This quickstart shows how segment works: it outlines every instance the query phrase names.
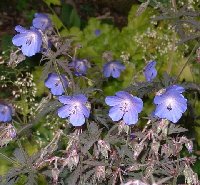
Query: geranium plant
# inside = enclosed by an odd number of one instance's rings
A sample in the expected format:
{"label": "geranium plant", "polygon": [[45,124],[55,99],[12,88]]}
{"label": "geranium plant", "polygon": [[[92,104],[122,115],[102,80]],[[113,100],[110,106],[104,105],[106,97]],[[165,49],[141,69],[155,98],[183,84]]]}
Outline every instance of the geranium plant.
{"label": "geranium plant", "polygon": [[[13,156],[7,156],[2,153],[0,155],[13,164],[9,171],[1,179],[1,184],[41,184],[41,178],[45,184],[68,184],[72,185],[81,184],[123,184],[127,185],[136,184],[147,185],[154,184],[199,184],[198,175],[193,171],[192,167],[196,160],[192,139],[185,134],[187,130],[181,124],[187,117],[186,113],[189,108],[190,97],[188,94],[193,91],[199,93],[199,85],[178,80],[186,65],[182,66],[180,73],[175,77],[171,77],[166,73],[161,77],[158,70],[160,64],[153,59],[142,63],[137,70],[137,65],[133,66],[138,73],[126,88],[118,87],[119,91],[113,92],[108,95],[104,92],[106,83],[113,82],[120,82],[121,76],[126,76],[126,72],[131,66],[124,55],[120,58],[107,48],[102,53],[98,53],[102,58],[103,63],[95,62],[95,58],[90,57],[90,51],[83,59],[83,50],[79,45],[83,44],[72,37],[62,37],[52,22],[48,14],[36,13],[30,29],[26,29],[19,25],[14,28],[18,33],[13,37],[12,42],[16,49],[11,52],[8,65],[13,71],[18,70],[17,79],[13,82],[4,80],[7,85],[12,85],[12,97],[5,98],[0,104],[0,138],[0,147],[14,146]],[[25,59],[35,55],[39,55],[42,72],[39,79],[45,89],[40,95],[36,96],[37,89],[32,76],[26,69],[20,70],[21,64],[26,62]],[[39,138],[38,128],[45,125],[54,128],[48,141],[39,143],[36,152],[29,154],[23,144],[23,140],[30,139],[36,133]],[[105,33],[99,28],[95,28],[93,37],[106,37]],[[137,12],[138,17],[149,4],[150,0],[140,6]],[[197,48],[197,44],[189,55],[188,62]],[[150,103],[150,110],[149,115],[145,110]],[[142,80],[138,81],[138,74]],[[127,32],[123,30],[121,34]]]}

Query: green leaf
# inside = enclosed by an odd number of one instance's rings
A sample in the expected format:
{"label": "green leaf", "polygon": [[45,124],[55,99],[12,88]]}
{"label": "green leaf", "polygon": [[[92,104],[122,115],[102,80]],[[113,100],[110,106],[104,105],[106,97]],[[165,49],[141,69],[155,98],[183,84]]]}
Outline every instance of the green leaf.
{"label": "green leaf", "polygon": [[74,8],[71,12],[70,19],[70,24],[71,28],[73,26],[80,28],[81,23],[80,18],[75,9]]}
{"label": "green leaf", "polygon": [[70,16],[72,12],[73,8],[74,7],[69,4],[64,4],[62,5],[61,14],[61,19],[64,24],[65,24],[69,29],[71,25],[70,24]]}
{"label": "green leaf", "polygon": [[36,96],[41,96],[44,92],[48,92],[46,87],[44,86],[44,82],[45,81],[41,80],[41,78],[43,71],[42,67],[38,66],[36,67],[35,68],[35,69],[32,73],[34,77],[34,81],[36,85],[37,89]]}
{"label": "green leaf", "polygon": [[54,15],[51,15],[51,19],[56,28],[59,29],[63,26],[63,23],[62,22],[56,14],[52,14]]}
{"label": "green leaf", "polygon": [[11,49],[9,48],[13,45],[11,41],[12,40],[12,36],[5,34],[1,37],[2,42],[1,45],[3,51],[5,51],[9,49]]}

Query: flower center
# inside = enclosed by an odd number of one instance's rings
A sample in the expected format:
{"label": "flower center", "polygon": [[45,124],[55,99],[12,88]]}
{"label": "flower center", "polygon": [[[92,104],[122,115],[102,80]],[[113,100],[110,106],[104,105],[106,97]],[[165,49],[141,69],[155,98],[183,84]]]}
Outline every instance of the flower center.
{"label": "flower center", "polygon": [[120,109],[120,110],[124,112],[124,113],[127,112],[128,112],[129,108],[131,103],[127,100],[126,100],[121,104]]}
{"label": "flower center", "polygon": [[74,114],[78,114],[77,113],[79,110],[78,109],[80,105],[80,103],[78,102],[74,102],[74,104],[71,110],[70,111],[70,115]]}
{"label": "flower center", "polygon": [[32,41],[34,41],[36,36],[35,37],[35,33],[31,32],[33,33],[29,35],[31,36],[26,40],[26,45],[29,45],[27,46],[31,45]]}
{"label": "flower center", "polygon": [[60,79],[58,79],[55,84],[56,87],[59,86],[60,82],[61,83]]}
{"label": "flower center", "polygon": [[167,108],[170,112],[172,110],[172,106],[174,102],[174,99],[173,98],[169,98],[166,100]]}

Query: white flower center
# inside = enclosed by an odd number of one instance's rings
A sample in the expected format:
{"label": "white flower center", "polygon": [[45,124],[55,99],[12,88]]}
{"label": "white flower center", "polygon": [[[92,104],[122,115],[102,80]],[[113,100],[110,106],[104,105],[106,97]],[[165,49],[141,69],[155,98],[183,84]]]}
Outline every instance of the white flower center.
{"label": "white flower center", "polygon": [[129,108],[131,104],[132,103],[128,100],[124,100],[120,107],[120,110],[124,112],[124,113],[127,112],[128,112]]}
{"label": "white flower center", "polygon": [[174,103],[174,98],[168,97],[170,98],[167,98],[166,102],[165,102],[167,106],[167,108],[170,112],[172,109],[172,107]]}
{"label": "white flower center", "polygon": [[30,32],[28,39],[26,40],[26,44],[28,45],[32,45],[30,44],[36,40],[36,35],[33,31],[31,34]]}

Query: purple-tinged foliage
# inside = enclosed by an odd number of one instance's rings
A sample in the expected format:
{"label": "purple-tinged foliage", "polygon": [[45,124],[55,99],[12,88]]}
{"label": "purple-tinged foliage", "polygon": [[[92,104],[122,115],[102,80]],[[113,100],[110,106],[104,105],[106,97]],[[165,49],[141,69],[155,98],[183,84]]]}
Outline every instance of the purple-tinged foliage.
{"label": "purple-tinged foliage", "polygon": [[166,119],[174,123],[178,122],[182,115],[187,109],[187,101],[181,93],[184,91],[184,88],[180,86],[174,85],[169,87],[161,94],[156,95],[154,99],[154,104],[157,104],[155,112],[154,110],[154,115],[160,118]]}
{"label": "purple-tinged foliage", "polygon": [[85,122],[85,118],[88,118],[90,114],[90,110],[86,107],[87,99],[87,98],[85,95],[81,94],[77,95],[71,96],[59,96],[59,101],[65,105],[58,109],[58,116],[61,118],[65,118],[69,117],[69,119],[70,123],[74,126],[82,126]]}
{"label": "purple-tinged foliage", "polygon": [[12,107],[11,107],[8,105],[4,104],[0,104],[0,122],[10,122],[12,119]]}
{"label": "purple-tinged foliage", "polygon": [[44,31],[52,26],[51,20],[50,19],[48,15],[47,14],[39,13],[35,13],[35,18],[34,18],[32,23],[34,27],[43,31]]}
{"label": "purple-tinged foliage", "polygon": [[118,91],[115,96],[110,96],[106,97],[105,101],[107,105],[112,106],[112,107],[109,111],[109,115],[113,121],[119,121],[122,117],[124,122],[124,123],[128,125],[136,124],[138,120],[138,113],[140,113],[141,112],[143,107],[143,103],[141,99],[130,94],[124,91]]}
{"label": "purple-tinged foliage", "polygon": [[49,77],[45,80],[45,86],[48,87],[53,95],[62,95],[65,91],[64,89],[68,87],[68,82],[65,76],[66,75],[63,75],[59,76],[59,75],[55,73],[51,73],[47,76]]}
{"label": "purple-tinged foliage", "polygon": [[151,81],[155,78],[157,74],[157,70],[155,69],[156,63],[155,61],[151,61],[145,66],[144,70],[144,74],[146,79],[146,81],[150,82]]}
{"label": "purple-tinged foliage", "polygon": [[69,65],[71,67],[73,67],[74,71],[76,76],[79,76],[86,75],[87,71],[90,66],[89,62],[87,61],[89,60],[83,59],[76,59],[72,61]]}
{"label": "purple-tinged foliage", "polygon": [[15,27],[15,30],[20,33],[16,35],[15,35],[12,40],[12,43],[16,46],[20,47],[21,46],[22,53],[26,56],[30,56],[28,57],[35,55],[35,54],[40,52],[42,44],[42,38],[41,34],[36,28],[32,27],[28,30],[24,28],[23,27],[18,25],[18,26]]}
{"label": "purple-tinged foliage", "polygon": [[106,62],[108,63],[104,64],[103,68],[103,72],[104,76],[108,78],[108,77],[112,76],[114,78],[119,78],[120,76],[121,71],[125,70],[125,66],[119,61],[109,61],[111,62]]}

